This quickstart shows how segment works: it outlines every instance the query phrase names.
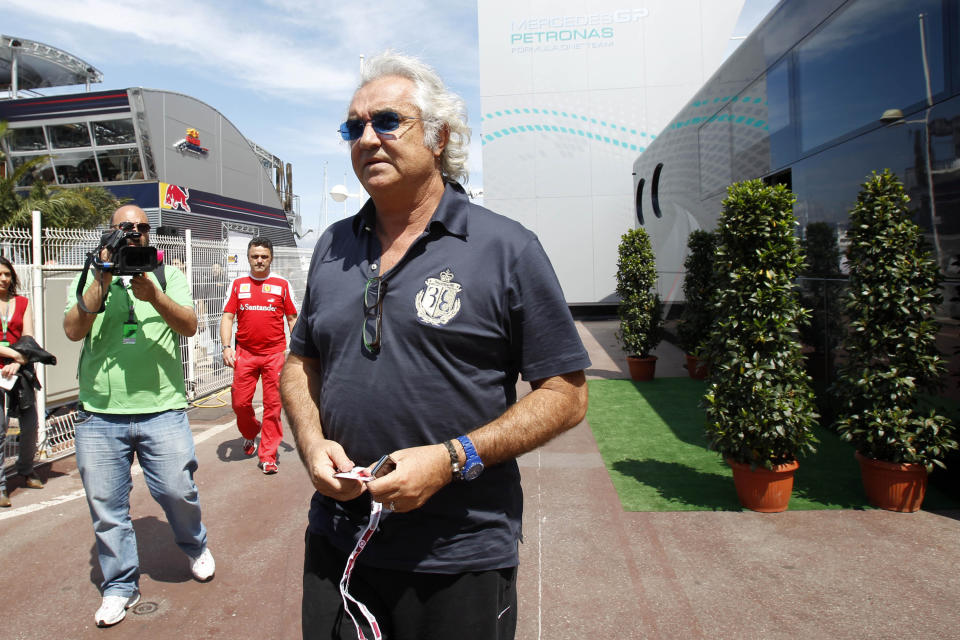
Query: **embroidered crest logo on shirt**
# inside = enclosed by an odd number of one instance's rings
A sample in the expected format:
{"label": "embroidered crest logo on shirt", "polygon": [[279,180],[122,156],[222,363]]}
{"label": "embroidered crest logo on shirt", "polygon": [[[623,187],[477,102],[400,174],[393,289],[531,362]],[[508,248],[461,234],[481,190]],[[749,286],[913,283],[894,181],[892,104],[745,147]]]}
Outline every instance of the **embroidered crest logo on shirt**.
{"label": "embroidered crest logo on shirt", "polygon": [[415,301],[418,317],[422,321],[428,324],[436,326],[446,325],[456,316],[460,309],[461,302],[459,295],[463,286],[453,281],[454,275],[448,268],[439,274],[439,278],[429,278],[425,280],[426,287],[418,292]]}
{"label": "embroidered crest logo on shirt", "polygon": [[281,287],[277,285],[264,284],[262,288],[263,293],[268,294],[280,294],[281,290]]}

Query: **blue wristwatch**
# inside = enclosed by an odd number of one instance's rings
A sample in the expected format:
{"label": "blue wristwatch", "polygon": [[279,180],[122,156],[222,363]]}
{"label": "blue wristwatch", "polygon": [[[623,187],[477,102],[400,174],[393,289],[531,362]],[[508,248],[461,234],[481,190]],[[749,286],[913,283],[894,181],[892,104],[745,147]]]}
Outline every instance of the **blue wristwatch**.
{"label": "blue wristwatch", "polygon": [[461,470],[461,478],[468,481],[473,480],[480,476],[484,469],[484,465],[475,448],[471,440],[466,436],[461,436],[457,438],[463,447],[466,456],[466,460]]}

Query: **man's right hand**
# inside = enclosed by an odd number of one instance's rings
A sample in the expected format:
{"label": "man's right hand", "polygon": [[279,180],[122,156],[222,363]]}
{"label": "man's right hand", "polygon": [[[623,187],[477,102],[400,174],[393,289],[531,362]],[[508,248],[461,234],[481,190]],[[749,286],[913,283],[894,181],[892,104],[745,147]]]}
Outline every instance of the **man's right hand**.
{"label": "man's right hand", "polygon": [[341,445],[335,441],[324,439],[301,453],[313,485],[318,492],[337,501],[346,501],[354,499],[366,491],[365,483],[357,480],[344,478],[336,478],[334,474],[351,470],[355,465],[345,453]]}

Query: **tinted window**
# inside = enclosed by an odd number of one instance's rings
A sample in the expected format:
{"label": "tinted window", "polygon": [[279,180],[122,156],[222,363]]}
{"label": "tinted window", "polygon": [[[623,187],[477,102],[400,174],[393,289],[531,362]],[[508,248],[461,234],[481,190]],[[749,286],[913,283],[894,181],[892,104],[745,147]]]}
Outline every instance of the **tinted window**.
{"label": "tinted window", "polygon": [[[799,111],[801,152],[805,152],[878,121],[884,109],[897,108],[907,112],[923,105],[927,97],[925,67],[929,77],[931,94],[935,96],[945,89],[942,0],[917,0],[911,3],[900,0],[859,0],[844,7],[819,31],[804,41],[796,50],[797,103]],[[919,14],[924,15],[926,66],[923,52]]]}
{"label": "tinted window", "polygon": [[50,139],[51,145],[54,149],[58,149],[84,147],[89,147],[91,144],[87,123],[68,123],[70,124],[47,125],[47,132]]}
{"label": "tinted window", "polygon": [[58,184],[70,184],[96,182],[100,182],[96,163],[92,151],[57,154],[54,159],[55,168]]}
{"label": "tinted window", "polygon": [[136,142],[132,119],[116,119],[118,120],[100,121],[91,123],[96,144],[101,146],[105,145],[132,144]]}
{"label": "tinted window", "polygon": [[42,127],[36,127],[14,128],[9,129],[9,134],[7,140],[11,151],[27,151],[46,150],[46,144]]}
{"label": "tinted window", "polygon": [[645,183],[645,179],[641,178],[638,183],[636,194],[636,212],[637,218],[640,224],[644,224],[644,219],[643,214],[642,203],[643,191]]}
{"label": "tinted window", "polygon": [[108,151],[97,151],[97,157],[101,175],[103,181],[121,181],[139,179],[143,179],[143,174],[141,166],[139,153],[137,149],[120,149]]}
{"label": "tinted window", "polygon": [[662,214],[659,202],[659,184],[662,171],[664,165],[660,162],[655,168],[652,179],[651,192],[651,197],[653,212],[657,218],[661,218]]}
{"label": "tinted window", "polygon": [[[17,186],[28,186],[33,184],[36,180],[41,179],[48,183],[54,183],[51,163],[49,159],[44,162],[37,163],[31,169],[27,170],[17,183]],[[42,158],[44,156],[12,156],[11,160],[15,171],[22,165],[38,157]]]}

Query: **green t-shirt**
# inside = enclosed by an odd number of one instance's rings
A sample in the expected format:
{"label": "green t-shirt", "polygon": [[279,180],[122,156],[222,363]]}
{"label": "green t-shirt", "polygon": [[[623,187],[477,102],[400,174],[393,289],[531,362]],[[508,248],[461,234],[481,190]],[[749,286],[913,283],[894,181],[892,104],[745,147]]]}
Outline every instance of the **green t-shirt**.
{"label": "green t-shirt", "polygon": [[[106,302],[106,310],[95,318],[92,328],[83,342],[79,370],[79,398],[86,411],[116,414],[150,413],[185,408],[187,404],[178,334],[171,329],[150,303],[136,299],[124,286],[121,278],[114,277]],[[177,304],[191,306],[193,302],[186,278],[178,268],[164,265],[167,284],[165,293]],[[77,303],[76,292],[79,274],[68,289],[67,312]],[[128,323],[130,302],[137,327],[128,331],[125,342],[124,325]],[[96,285],[92,271],[86,288]],[[149,277],[160,287],[154,274],[150,272]]]}

